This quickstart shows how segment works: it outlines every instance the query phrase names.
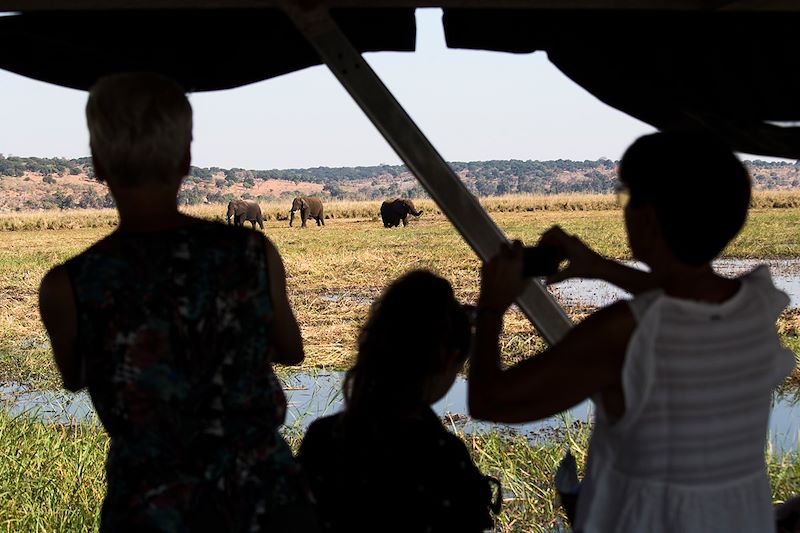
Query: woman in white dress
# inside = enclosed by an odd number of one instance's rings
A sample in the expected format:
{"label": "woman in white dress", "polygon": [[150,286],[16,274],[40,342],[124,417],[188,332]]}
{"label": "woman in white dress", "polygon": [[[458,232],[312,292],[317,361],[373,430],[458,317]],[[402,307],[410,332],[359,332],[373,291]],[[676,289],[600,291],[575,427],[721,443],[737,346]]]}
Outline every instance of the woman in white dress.
{"label": "woman in white dress", "polygon": [[721,277],[712,270],[711,262],[743,227],[750,198],[750,180],[744,167],[729,149],[709,139],[677,133],[658,133],[637,139],[621,160],[619,174],[626,197],[625,223],[632,255],[651,269],[646,273],[604,258],[556,226],[544,234],[540,243],[556,246],[569,265],[547,281],[554,282],[573,277],[604,279],[631,292],[636,297],[599,310],[574,327],[560,342],[541,354],[506,369],[501,366],[499,342],[503,315],[523,287],[521,245],[507,246],[483,268],[476,332],[476,347],[470,363],[469,402],[473,417],[512,424],[547,418],[590,397],[598,404],[585,478],[579,494],[575,530],[584,533],[615,532],[763,532],[775,530],[771,496],[764,460],[771,392],[794,369],[794,354],[781,345],[774,322],[790,300],[774,286],[765,266],[736,279]]}

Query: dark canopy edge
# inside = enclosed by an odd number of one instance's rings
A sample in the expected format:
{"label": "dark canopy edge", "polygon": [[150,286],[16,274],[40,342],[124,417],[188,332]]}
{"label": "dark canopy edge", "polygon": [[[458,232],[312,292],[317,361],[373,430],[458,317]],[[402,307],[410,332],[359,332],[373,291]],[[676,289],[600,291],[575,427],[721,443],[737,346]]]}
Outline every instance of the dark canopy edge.
{"label": "dark canopy edge", "polygon": [[[86,91],[101,75],[123,71],[154,71],[177,79],[188,91],[207,91],[233,88],[320,64],[321,59],[280,9],[230,9],[226,10],[157,10],[69,12],[59,11],[28,13],[17,16],[0,18],[0,68],[46,82]],[[345,9],[332,11],[332,15],[359,52],[382,51],[414,51],[416,31],[413,9]]]}
{"label": "dark canopy edge", "polygon": [[550,60],[566,75],[604,102],[660,129],[704,130],[723,137],[738,151],[800,160],[800,128],[774,126],[768,122],[800,121],[800,34],[796,30],[800,21],[800,13],[709,13],[621,11],[483,10],[455,9],[445,11],[443,22],[448,47],[523,53],[546,51]]}

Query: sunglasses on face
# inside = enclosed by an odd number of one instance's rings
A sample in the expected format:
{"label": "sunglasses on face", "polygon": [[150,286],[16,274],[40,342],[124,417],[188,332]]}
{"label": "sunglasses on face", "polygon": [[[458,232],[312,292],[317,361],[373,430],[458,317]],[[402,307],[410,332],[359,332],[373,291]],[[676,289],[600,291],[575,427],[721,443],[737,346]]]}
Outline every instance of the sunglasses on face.
{"label": "sunglasses on face", "polygon": [[623,209],[627,207],[630,202],[631,196],[630,190],[627,185],[621,183],[616,186],[615,192],[617,204]]}

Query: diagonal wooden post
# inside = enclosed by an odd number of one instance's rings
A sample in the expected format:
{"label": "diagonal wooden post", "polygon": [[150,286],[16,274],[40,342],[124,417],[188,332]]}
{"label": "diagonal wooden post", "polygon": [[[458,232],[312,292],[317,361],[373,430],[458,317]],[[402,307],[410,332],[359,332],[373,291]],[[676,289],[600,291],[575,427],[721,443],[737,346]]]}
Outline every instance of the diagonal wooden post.
{"label": "diagonal wooden post", "polygon": [[[325,63],[423,186],[479,257],[485,261],[498,251],[501,243],[507,242],[507,238],[457,176],[350,42],[324,8],[303,9],[288,3],[285,9],[298,28],[315,48]],[[566,314],[540,281],[533,279],[516,303],[548,343],[552,344],[561,338],[573,325]]]}

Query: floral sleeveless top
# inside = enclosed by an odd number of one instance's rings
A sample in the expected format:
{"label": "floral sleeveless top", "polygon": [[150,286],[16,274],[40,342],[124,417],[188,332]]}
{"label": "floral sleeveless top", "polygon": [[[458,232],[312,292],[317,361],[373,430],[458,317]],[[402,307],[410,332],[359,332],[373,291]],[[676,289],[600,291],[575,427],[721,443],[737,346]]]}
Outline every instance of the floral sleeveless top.
{"label": "floral sleeveless top", "polygon": [[254,231],[201,221],[183,228],[149,233],[125,233],[117,231],[67,262],[78,312],[78,341],[90,397],[111,441],[107,464],[108,489],[101,516],[101,530],[226,531],[260,531],[271,513],[304,504],[306,494],[289,448],[277,430],[285,419],[286,399],[267,359],[270,347],[271,308],[264,237]]}

